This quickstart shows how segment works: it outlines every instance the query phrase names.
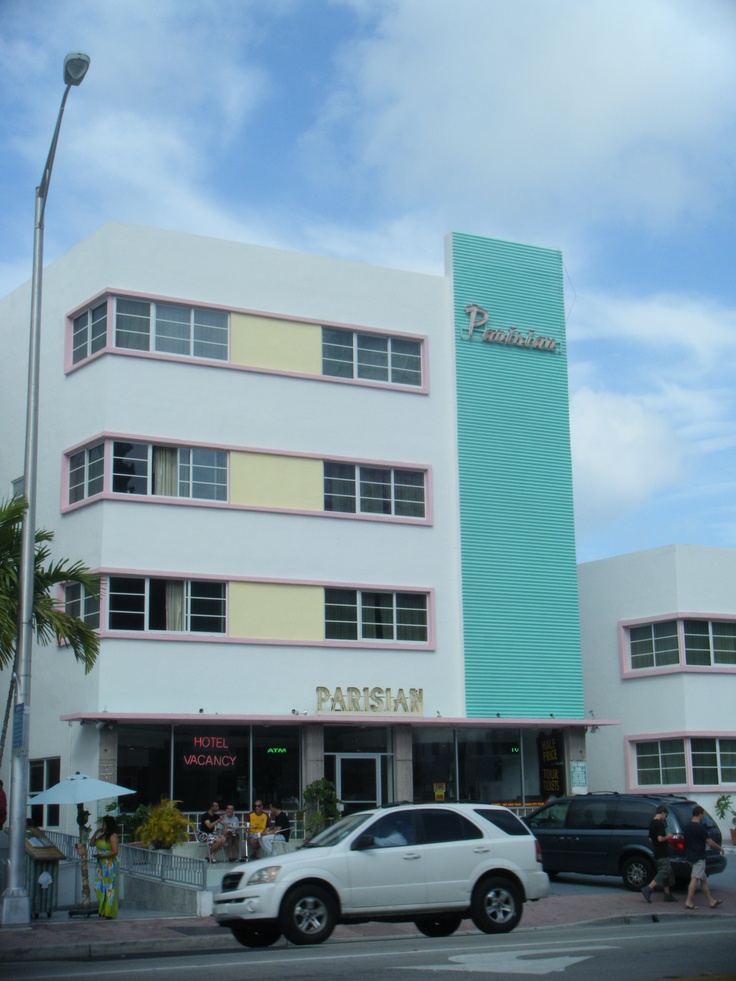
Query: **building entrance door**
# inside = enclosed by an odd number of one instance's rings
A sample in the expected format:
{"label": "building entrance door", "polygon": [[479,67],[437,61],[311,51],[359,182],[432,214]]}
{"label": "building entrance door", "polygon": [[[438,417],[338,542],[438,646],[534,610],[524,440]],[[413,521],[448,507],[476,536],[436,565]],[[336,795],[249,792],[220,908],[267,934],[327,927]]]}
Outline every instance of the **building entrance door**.
{"label": "building entrance door", "polygon": [[380,754],[336,753],[336,792],[338,797],[344,804],[343,815],[382,805],[382,770],[383,762]]}

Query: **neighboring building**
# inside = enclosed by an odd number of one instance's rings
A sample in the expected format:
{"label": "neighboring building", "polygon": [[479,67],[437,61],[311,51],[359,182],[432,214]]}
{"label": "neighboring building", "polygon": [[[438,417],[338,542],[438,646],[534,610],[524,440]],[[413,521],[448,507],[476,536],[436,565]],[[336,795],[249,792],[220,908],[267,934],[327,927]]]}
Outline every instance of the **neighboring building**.
{"label": "neighboring building", "polygon": [[587,738],[589,789],[690,794],[712,813],[716,796],[736,789],[736,549],[682,545],[672,545],[579,565],[579,582],[585,703],[596,715],[621,719],[621,726],[595,728]]}
{"label": "neighboring building", "polygon": [[[82,560],[103,577],[101,603],[70,589],[62,600],[100,627],[101,655],[87,678],[67,650],[34,647],[31,742],[33,792],[78,769],[136,787],[143,803],[170,793],[194,811],[216,798],[246,808],[255,794],[295,803],[305,785],[325,774],[349,808],[393,799],[478,798],[522,803],[585,785],[584,729],[571,480],[562,263],[560,252],[464,235],[448,236],[446,276],[428,275],[112,223],[48,266],[44,274],[38,525],[55,531],[55,554]],[[0,460],[0,478],[7,494],[22,475],[29,293],[27,284],[0,303],[4,357],[0,375],[6,436]],[[35,817],[46,825],[67,819],[49,808]]]}

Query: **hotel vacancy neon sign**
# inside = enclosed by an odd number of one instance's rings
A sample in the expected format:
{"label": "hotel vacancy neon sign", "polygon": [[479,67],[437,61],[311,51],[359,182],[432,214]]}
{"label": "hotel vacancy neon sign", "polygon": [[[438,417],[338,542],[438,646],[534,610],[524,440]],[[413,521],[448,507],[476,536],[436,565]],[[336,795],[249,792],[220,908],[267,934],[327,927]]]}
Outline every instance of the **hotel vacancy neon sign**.
{"label": "hotel vacancy neon sign", "polygon": [[537,334],[533,329],[520,330],[515,327],[505,329],[488,326],[489,314],[485,309],[476,304],[469,304],[464,308],[469,317],[468,332],[468,339],[472,339],[475,331],[484,327],[481,340],[485,342],[549,351],[556,351],[556,338]]}

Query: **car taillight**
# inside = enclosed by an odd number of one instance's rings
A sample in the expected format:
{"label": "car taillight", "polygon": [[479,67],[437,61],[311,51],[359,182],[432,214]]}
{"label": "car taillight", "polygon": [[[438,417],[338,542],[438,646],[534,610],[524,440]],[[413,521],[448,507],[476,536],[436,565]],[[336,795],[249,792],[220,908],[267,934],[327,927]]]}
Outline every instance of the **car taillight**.
{"label": "car taillight", "polygon": [[676,833],[670,840],[670,846],[677,851],[684,853],[685,849],[685,844],[684,835],[680,833]]}
{"label": "car taillight", "polygon": [[535,839],[536,860],[540,863],[542,862],[542,854],[541,847],[538,840]]}

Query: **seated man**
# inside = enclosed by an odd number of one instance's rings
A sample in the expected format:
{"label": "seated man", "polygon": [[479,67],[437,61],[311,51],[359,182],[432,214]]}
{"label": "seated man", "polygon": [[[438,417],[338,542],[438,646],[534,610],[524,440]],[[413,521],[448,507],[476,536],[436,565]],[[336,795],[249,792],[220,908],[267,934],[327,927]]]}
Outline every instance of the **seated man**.
{"label": "seated man", "polygon": [[247,839],[248,857],[254,859],[260,857],[262,836],[268,826],[268,815],[263,809],[263,805],[261,801],[256,801],[254,805],[254,810],[249,814]]}
{"label": "seated man", "polygon": [[200,819],[199,829],[203,840],[209,844],[209,849],[207,857],[207,861],[213,863],[216,861],[214,854],[222,847],[226,840],[226,837],[220,827],[219,803],[213,802],[207,812],[202,815]]}
{"label": "seated man", "polygon": [[225,814],[222,816],[218,825],[218,829],[222,829],[222,833],[225,837],[228,851],[228,858],[231,862],[236,861],[239,857],[239,841],[240,837],[239,830],[239,821],[234,812],[234,805],[228,804],[226,807]]}
{"label": "seated man", "polygon": [[273,855],[275,841],[280,841],[284,842],[288,841],[291,831],[290,819],[286,813],[282,811],[278,802],[271,802],[269,808],[273,827],[264,834],[261,840],[261,846],[264,857],[269,857]]}

